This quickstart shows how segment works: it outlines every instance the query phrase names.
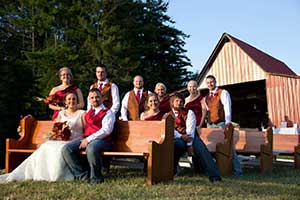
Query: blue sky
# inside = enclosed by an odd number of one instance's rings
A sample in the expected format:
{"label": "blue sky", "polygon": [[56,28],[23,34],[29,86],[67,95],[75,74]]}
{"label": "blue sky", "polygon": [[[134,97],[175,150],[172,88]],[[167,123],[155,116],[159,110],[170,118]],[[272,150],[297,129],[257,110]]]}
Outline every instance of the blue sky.
{"label": "blue sky", "polygon": [[187,55],[191,60],[193,68],[189,68],[190,71],[199,72],[205,64],[223,33],[226,32],[235,37],[245,42],[284,62],[288,66],[296,73],[300,75],[300,0],[218,0],[169,0],[169,8],[167,14],[177,23],[173,26],[191,36],[185,40],[186,42],[185,48],[188,52]]}

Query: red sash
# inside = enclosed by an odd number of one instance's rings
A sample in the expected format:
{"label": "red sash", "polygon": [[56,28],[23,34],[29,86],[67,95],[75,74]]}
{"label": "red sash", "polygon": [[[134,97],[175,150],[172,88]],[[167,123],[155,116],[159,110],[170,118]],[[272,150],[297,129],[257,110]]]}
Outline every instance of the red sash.
{"label": "red sash", "polygon": [[202,108],[201,101],[203,97],[204,96],[199,95],[199,96],[190,102],[185,105],[185,108],[189,110],[191,110],[195,113],[196,119],[196,124],[197,126],[200,125],[201,120],[202,116]]}
{"label": "red sash", "polygon": [[159,110],[164,113],[167,113],[171,111],[170,102],[170,96],[168,95],[164,97],[160,102],[159,106]]}
{"label": "red sash", "polygon": [[163,117],[165,113],[161,111],[160,111],[156,114],[152,115],[145,118],[144,120],[150,120],[148,121],[153,120],[158,121],[162,120],[162,116]]}
{"label": "red sash", "polygon": [[[76,85],[72,85],[70,86],[69,86],[63,90],[60,90],[56,92],[52,95],[50,95],[46,98],[45,103],[47,104],[51,104],[56,105],[62,107],[64,107],[64,99],[65,95],[71,92],[75,92],[77,90],[78,86]],[[54,110],[52,117],[53,122],[54,121],[58,115],[59,111],[60,110]]]}

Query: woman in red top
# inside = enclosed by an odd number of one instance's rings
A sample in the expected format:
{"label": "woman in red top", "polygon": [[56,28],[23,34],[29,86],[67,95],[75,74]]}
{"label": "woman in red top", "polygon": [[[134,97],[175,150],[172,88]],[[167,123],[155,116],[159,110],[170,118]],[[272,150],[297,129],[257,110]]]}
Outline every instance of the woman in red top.
{"label": "woman in red top", "polygon": [[146,108],[144,112],[142,113],[141,114],[140,119],[143,120],[161,120],[165,113],[159,110],[159,100],[156,94],[155,93],[151,93],[150,95],[149,93],[146,103]]}
{"label": "woman in red top", "polygon": [[201,95],[199,93],[197,89],[198,85],[196,81],[192,80],[188,82],[187,88],[189,92],[189,96],[186,98],[185,99],[185,103],[184,107],[191,110],[195,113],[196,117],[196,126],[198,127],[202,127],[203,123],[204,123],[207,112],[205,101],[205,98]]}
{"label": "woman in red top", "polygon": [[50,92],[48,97],[46,98],[45,103],[48,104],[49,108],[53,110],[52,120],[55,120],[58,115],[58,111],[65,109],[64,103],[64,99],[65,95],[71,92],[74,92],[77,96],[78,100],[77,109],[81,109],[84,107],[84,103],[83,96],[81,91],[76,85],[72,85],[71,82],[73,77],[71,71],[68,67],[64,67],[59,70],[58,74],[61,81],[61,84],[53,88]]}

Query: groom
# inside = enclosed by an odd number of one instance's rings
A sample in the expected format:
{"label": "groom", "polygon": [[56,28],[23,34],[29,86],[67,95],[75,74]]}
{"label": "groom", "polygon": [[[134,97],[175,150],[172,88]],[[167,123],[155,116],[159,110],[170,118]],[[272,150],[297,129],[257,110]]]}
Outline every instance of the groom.
{"label": "groom", "polygon": [[[75,179],[84,180],[88,179],[92,183],[100,183],[104,181],[104,179],[101,173],[101,157],[100,152],[106,151],[111,149],[112,145],[112,140],[110,134],[112,132],[115,120],[115,116],[113,112],[102,104],[102,100],[100,92],[97,88],[94,88],[89,91],[89,99],[91,106],[91,108],[84,116],[86,124],[85,123],[84,139],[80,140],[81,139],[75,140],[66,144],[63,149],[63,155],[64,159],[69,167],[75,178]],[[85,149],[90,170],[90,175],[87,169],[85,169],[81,162],[78,152]]]}

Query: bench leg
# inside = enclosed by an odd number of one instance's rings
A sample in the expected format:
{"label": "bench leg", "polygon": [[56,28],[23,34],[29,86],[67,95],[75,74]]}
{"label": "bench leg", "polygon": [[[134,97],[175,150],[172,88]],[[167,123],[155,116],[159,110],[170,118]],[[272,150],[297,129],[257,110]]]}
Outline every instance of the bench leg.
{"label": "bench leg", "polygon": [[299,169],[300,167],[300,145],[298,145],[294,147],[294,167],[295,169]]}
{"label": "bench leg", "polygon": [[232,163],[233,159],[232,148],[229,148],[227,144],[218,143],[216,146],[216,162],[221,176],[231,176],[232,174],[232,167],[233,167]]}
{"label": "bench leg", "polygon": [[216,152],[216,162],[221,176],[231,176],[232,174],[232,155],[231,157],[223,154],[219,152]]}
{"label": "bench leg", "polygon": [[261,145],[260,161],[260,165],[261,173],[264,173],[268,171],[272,171],[273,163],[273,155],[272,151],[268,145]]}
{"label": "bench leg", "polygon": [[149,145],[149,156],[147,162],[147,183],[148,185],[152,185],[156,183],[168,181],[173,180],[173,154],[174,156],[173,150],[173,146],[171,146],[172,148],[167,149],[167,146],[163,146],[158,144],[154,142],[151,142],[153,143]]}
{"label": "bench leg", "polygon": [[24,153],[15,153],[7,152],[6,155],[5,169],[5,173],[9,173],[19,166],[30,154]]}

